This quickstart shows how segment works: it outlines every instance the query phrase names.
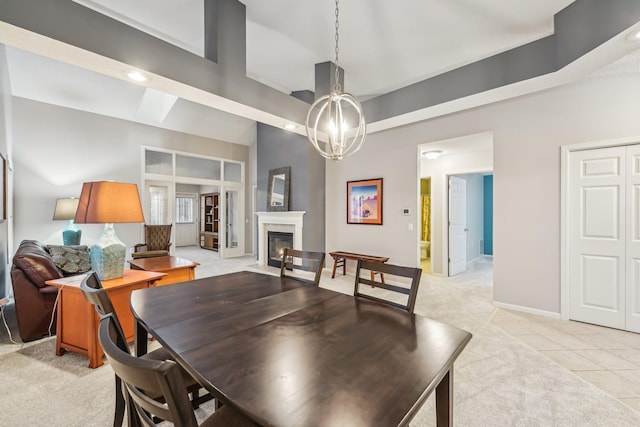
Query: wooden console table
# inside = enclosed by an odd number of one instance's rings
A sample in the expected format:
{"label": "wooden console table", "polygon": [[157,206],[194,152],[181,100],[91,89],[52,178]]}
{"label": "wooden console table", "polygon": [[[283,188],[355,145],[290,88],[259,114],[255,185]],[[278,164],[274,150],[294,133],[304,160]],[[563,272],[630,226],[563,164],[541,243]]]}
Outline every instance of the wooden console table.
{"label": "wooden console table", "polygon": [[166,273],[166,275],[155,283],[156,287],[195,279],[195,269],[199,263],[186,259],[173,256],[163,256],[161,257],[156,257],[133,259],[128,261],[132,269]]}
{"label": "wooden console table", "polygon": [[[46,281],[46,285],[52,285],[59,288],[59,293],[57,308],[56,355],[61,356],[67,350],[87,355],[89,359],[89,368],[96,368],[103,365],[102,357],[103,351],[99,343],[97,333],[99,322],[94,306],[85,299],[79,286],[87,274],[82,274],[63,278]],[[128,341],[133,341],[135,333],[134,320],[130,307],[130,296],[134,290],[153,287],[155,282],[163,277],[163,273],[124,269],[124,277],[110,280],[102,281],[102,285],[106,289],[114,307]]]}
{"label": "wooden console table", "polygon": [[[343,275],[347,274],[346,273],[346,259],[356,260],[356,261],[361,259],[363,260],[379,262],[384,263],[388,261],[389,257],[383,257],[361,254],[349,252],[339,251],[330,252],[330,256],[332,256],[334,260],[334,264],[332,274],[332,278],[335,278],[336,268],[341,266],[343,270]],[[371,279],[373,282],[376,272],[371,271]],[[384,283],[384,273],[380,273],[382,283]]]}

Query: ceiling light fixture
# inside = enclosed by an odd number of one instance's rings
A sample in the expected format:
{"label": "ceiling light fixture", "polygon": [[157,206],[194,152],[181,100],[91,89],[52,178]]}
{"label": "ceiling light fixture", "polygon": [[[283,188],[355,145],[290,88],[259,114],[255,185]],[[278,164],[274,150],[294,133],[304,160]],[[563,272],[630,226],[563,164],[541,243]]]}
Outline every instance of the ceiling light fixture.
{"label": "ceiling light fixture", "polygon": [[288,130],[292,130],[295,129],[296,126],[294,124],[288,123],[284,125],[284,128]]}
{"label": "ceiling light fixture", "polygon": [[146,76],[140,72],[138,71],[130,71],[127,73],[127,77],[132,80],[138,82],[143,82],[147,80]]}
{"label": "ceiling light fixture", "polygon": [[347,93],[343,93],[339,80],[338,44],[339,38],[339,13],[338,0],[335,1],[335,69],[334,84],[330,93],[319,98],[312,104],[307,114],[306,123],[306,129],[307,137],[314,147],[323,157],[337,161],[359,150],[365,140],[366,126],[362,106],[355,97]]}
{"label": "ceiling light fixture", "polygon": [[422,156],[430,160],[434,160],[438,158],[442,155],[442,151],[440,150],[433,150],[429,151],[426,151],[422,152]]}

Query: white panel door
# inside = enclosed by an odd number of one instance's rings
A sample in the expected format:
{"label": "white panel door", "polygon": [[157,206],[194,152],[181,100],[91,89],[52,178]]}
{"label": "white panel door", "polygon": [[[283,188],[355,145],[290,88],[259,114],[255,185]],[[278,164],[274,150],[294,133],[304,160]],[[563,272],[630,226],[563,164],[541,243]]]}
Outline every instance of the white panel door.
{"label": "white panel door", "polygon": [[625,329],[631,331],[640,332],[640,146],[636,145],[627,147],[627,162],[626,193],[627,207],[626,234],[626,325]]}
{"label": "white panel door", "polygon": [[467,224],[466,223],[466,180],[452,176],[449,179],[449,277],[465,271],[466,267]]}
{"label": "white panel door", "polygon": [[626,246],[625,225],[625,210],[626,206],[625,183],[626,167],[624,147],[580,151],[571,154],[569,176],[569,267],[570,319],[611,327],[625,329],[625,252]]}

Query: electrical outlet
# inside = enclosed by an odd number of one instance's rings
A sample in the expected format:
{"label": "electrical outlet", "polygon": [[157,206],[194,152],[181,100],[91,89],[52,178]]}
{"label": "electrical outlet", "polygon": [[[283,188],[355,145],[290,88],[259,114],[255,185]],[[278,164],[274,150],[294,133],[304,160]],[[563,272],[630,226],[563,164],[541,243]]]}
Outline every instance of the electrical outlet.
{"label": "electrical outlet", "polygon": [[9,303],[9,299],[6,297],[4,297],[0,299],[0,307],[2,307],[8,304]]}

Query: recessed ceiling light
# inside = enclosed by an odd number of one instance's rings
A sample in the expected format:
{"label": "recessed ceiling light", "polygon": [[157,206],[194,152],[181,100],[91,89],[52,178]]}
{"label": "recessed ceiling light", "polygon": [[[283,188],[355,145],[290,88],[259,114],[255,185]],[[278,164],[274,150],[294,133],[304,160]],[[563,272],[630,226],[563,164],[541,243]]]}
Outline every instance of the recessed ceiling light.
{"label": "recessed ceiling light", "polygon": [[134,70],[135,71],[130,71],[127,73],[127,77],[132,80],[138,82],[143,82],[147,80],[146,76],[142,73]]}
{"label": "recessed ceiling light", "polygon": [[288,130],[292,130],[295,129],[296,126],[294,124],[288,123],[284,125],[284,128]]}
{"label": "recessed ceiling light", "polygon": [[433,150],[429,151],[424,151],[422,152],[422,156],[428,159],[433,160],[438,158],[442,155],[442,151],[440,150]]}

